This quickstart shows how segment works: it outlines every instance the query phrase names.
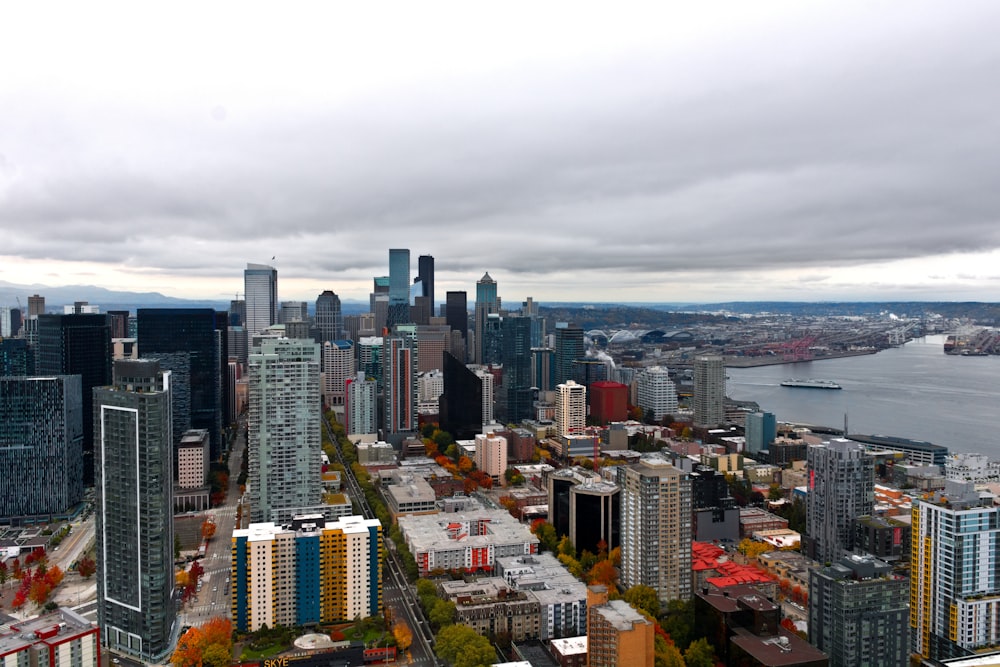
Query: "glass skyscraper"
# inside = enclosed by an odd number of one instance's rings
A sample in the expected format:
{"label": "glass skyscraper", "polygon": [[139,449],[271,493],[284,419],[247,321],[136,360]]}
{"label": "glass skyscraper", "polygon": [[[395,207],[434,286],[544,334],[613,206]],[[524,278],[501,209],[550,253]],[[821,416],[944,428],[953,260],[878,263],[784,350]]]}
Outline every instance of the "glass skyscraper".
{"label": "glass skyscraper", "polygon": [[410,307],[410,253],[408,249],[389,249],[389,300],[386,326],[390,328],[411,322]]}
{"label": "glass skyscraper", "polygon": [[486,332],[488,315],[499,313],[500,307],[496,283],[487,272],[477,283],[475,309],[475,356],[474,361],[479,364],[484,364],[488,347],[486,340],[487,336]]}
{"label": "glass skyscraper", "polygon": [[251,336],[262,331],[268,327],[277,323],[278,313],[277,270],[273,267],[266,265],[248,263],[244,273],[245,285],[245,319],[247,332]]}

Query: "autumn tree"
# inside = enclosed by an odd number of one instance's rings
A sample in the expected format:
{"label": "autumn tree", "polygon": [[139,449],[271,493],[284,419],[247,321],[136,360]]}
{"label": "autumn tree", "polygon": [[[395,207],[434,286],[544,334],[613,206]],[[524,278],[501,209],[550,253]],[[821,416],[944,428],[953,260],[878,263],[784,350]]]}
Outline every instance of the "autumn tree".
{"label": "autumn tree", "polygon": [[404,651],[408,649],[412,643],[413,637],[412,632],[408,625],[402,621],[398,621],[393,627],[392,631],[398,647]]}
{"label": "autumn tree", "polygon": [[606,586],[610,589],[614,584],[617,579],[618,574],[616,569],[610,560],[599,560],[590,570],[587,577],[589,583],[594,584],[601,584]]}
{"label": "autumn tree", "polygon": [[201,536],[203,540],[210,540],[214,535],[216,531],[216,524],[212,521],[207,520],[202,523],[201,528]]}
{"label": "autumn tree", "polygon": [[56,565],[54,565],[45,572],[45,579],[51,589],[58,587],[62,582],[64,578],[64,573],[61,568]]}
{"label": "autumn tree", "polygon": [[8,581],[9,573],[8,568],[5,562],[0,562],[0,587]]}
{"label": "autumn tree", "polygon": [[654,667],[685,667],[685,663],[682,655],[674,643],[657,634],[654,638]]}
{"label": "autumn tree", "polygon": [[713,649],[706,638],[702,637],[692,642],[683,653],[685,664],[689,667],[714,667],[715,663],[715,658]]}
{"label": "autumn tree", "polygon": [[461,624],[445,626],[437,635],[434,644],[435,653],[441,658],[455,667],[486,667],[497,662],[496,653],[488,639],[478,634],[471,627]]}
{"label": "autumn tree", "polygon": [[631,605],[654,619],[659,616],[660,608],[659,599],[656,590],[649,586],[638,584],[626,590],[623,595],[623,599]]}
{"label": "autumn tree", "polygon": [[190,578],[188,571],[182,569],[175,572],[175,584],[177,588],[182,589],[186,588],[189,584]]}
{"label": "autumn tree", "polygon": [[170,661],[176,667],[224,667],[232,661],[232,623],[228,618],[216,617],[199,627],[189,628],[180,638]]}
{"label": "autumn tree", "polygon": [[767,543],[754,540],[750,538],[745,538],[739,542],[736,549],[750,560],[756,560],[761,554],[770,552],[775,550],[775,547]]}

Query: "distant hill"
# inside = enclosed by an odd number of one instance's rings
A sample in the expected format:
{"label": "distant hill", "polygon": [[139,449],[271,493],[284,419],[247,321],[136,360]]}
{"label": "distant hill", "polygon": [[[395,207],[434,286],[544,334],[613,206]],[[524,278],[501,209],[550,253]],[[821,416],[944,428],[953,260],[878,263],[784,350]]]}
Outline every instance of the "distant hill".
{"label": "distant hill", "polygon": [[101,311],[133,309],[137,307],[207,307],[228,309],[229,302],[184,299],[167,296],[157,292],[136,292],[111,290],[91,285],[76,285],[55,287],[37,284],[23,285],[0,281],[0,304],[14,306],[19,299],[22,307],[26,309],[28,296],[39,294],[45,297],[47,309],[52,309],[79,301],[85,301],[100,306]]}

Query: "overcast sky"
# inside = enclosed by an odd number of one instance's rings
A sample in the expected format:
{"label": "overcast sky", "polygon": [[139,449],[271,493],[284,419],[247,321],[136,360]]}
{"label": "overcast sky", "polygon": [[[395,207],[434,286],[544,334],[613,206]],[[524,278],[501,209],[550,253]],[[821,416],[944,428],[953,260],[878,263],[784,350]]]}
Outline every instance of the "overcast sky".
{"label": "overcast sky", "polygon": [[388,248],[410,247],[414,274],[418,254],[436,256],[438,300],[450,289],[475,290],[475,281],[488,270],[506,301],[667,301],[885,299],[998,301],[1000,292],[1000,3],[996,2],[740,2],[602,3],[224,3],[94,5],[5,7],[0,18],[0,280],[17,283],[86,284],[188,297],[228,299],[240,291],[246,261],[276,265],[281,299],[313,299],[326,288],[350,299],[367,299],[372,276],[388,274]]}

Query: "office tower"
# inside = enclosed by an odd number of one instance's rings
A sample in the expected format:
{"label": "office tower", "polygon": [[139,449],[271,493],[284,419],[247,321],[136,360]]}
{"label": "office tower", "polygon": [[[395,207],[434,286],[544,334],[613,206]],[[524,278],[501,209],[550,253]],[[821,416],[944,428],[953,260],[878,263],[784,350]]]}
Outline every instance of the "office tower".
{"label": "office tower", "polygon": [[384,338],[377,336],[372,337],[362,337],[358,342],[359,371],[364,372],[365,377],[376,381],[380,395],[383,389],[383,356]]}
{"label": "office tower", "polygon": [[81,501],[83,492],[83,459],[82,382],[80,376],[28,377],[5,377],[0,374],[0,469],[7,473],[0,476],[0,521],[10,524],[12,519],[38,518],[47,519],[65,512]]}
{"label": "office tower", "polygon": [[497,285],[487,272],[477,283],[476,290],[474,342],[475,348],[474,361],[479,364],[485,364],[486,350],[484,344],[488,315],[493,314],[498,314],[500,310],[500,301],[497,290]]}
{"label": "office tower", "polygon": [[377,384],[374,379],[366,379],[364,372],[358,372],[354,378],[349,379],[345,384],[345,421],[346,433],[350,435],[359,435],[376,434],[378,430],[378,403]]}
{"label": "office tower", "polygon": [[308,320],[308,306],[307,302],[295,301],[284,301],[279,304],[278,318],[277,323],[282,324],[287,324],[291,322],[299,322]]}
{"label": "office tower", "polygon": [[583,385],[579,385],[572,380],[557,386],[555,418],[557,433],[561,436],[582,432],[586,424],[586,389]]}
{"label": "office tower", "polygon": [[445,352],[443,373],[444,379],[444,389],[439,401],[439,421],[441,429],[451,434],[458,440],[466,440],[474,438],[476,434],[481,433],[484,422],[483,411],[483,384],[481,378],[452,354]]}
{"label": "office tower", "polygon": [[319,345],[311,341],[282,338],[263,338],[249,357],[248,485],[252,521],[282,520],[295,510],[319,506],[322,494],[321,473],[321,449],[320,356]]}
{"label": "office tower", "polygon": [[413,432],[417,427],[417,389],[418,357],[415,325],[401,325],[396,327],[394,333],[384,338],[382,359],[384,395],[384,437],[388,440],[391,436]]}
{"label": "office tower", "polygon": [[248,263],[244,273],[245,285],[245,326],[250,336],[258,333],[278,322],[278,305],[277,270],[273,267],[267,265]]}
{"label": "office tower", "polygon": [[322,349],[322,392],[324,404],[328,406],[343,405],[345,396],[345,382],[356,374],[354,344],[347,340],[324,341]]}
{"label": "office tower", "polygon": [[695,540],[707,542],[726,540],[738,541],[740,537],[740,510],[736,505],[736,501],[730,494],[726,474],[706,465],[696,464],[690,474],[693,515],[692,535]]}
{"label": "office tower", "polygon": [[8,338],[13,337],[19,334],[21,326],[21,310],[5,306],[0,308],[0,338]]}
{"label": "office tower", "polygon": [[502,327],[504,318],[499,313],[491,313],[486,315],[485,324],[481,334],[477,331],[477,344],[482,351],[482,356],[478,363],[487,366],[502,366],[504,362],[502,344]]}
{"label": "office tower", "polygon": [[[338,295],[330,290],[326,290],[317,297],[315,305],[315,319],[317,328],[319,332],[319,338],[316,342],[323,343],[330,341],[344,339],[343,324],[341,309],[341,303]],[[350,340],[357,340],[356,336]]]}
{"label": "office tower", "polygon": [[424,373],[443,369],[443,354],[450,349],[451,339],[451,330],[445,325],[439,325],[417,325],[416,330],[419,364],[419,372]]}
{"label": "office tower", "polygon": [[598,472],[575,466],[554,471],[548,478],[548,497],[549,519],[559,535],[568,535],[579,553],[586,549],[595,554],[599,552],[599,542],[603,540],[608,551],[620,545],[620,525],[621,503],[620,489],[617,485],[603,480]]}
{"label": "office tower", "polygon": [[915,499],[911,513],[912,529],[909,609],[913,643],[912,650],[926,660],[938,661],[981,653],[1000,646],[1000,631],[996,622],[1000,615],[1000,507],[994,505],[993,495],[977,492],[973,483],[948,480],[943,493]]}
{"label": "office tower", "polygon": [[658,422],[667,416],[676,414],[678,407],[677,393],[674,382],[670,379],[667,368],[654,366],[641,371],[637,377],[637,406],[642,409],[644,419]]}
{"label": "office tower", "polygon": [[373,278],[374,286],[373,291],[370,295],[370,311],[374,317],[374,327],[376,335],[381,335],[388,324],[389,294],[389,276],[382,276]]}
{"label": "office tower", "polygon": [[273,523],[253,523],[248,528],[234,531],[232,541],[233,582],[231,589],[231,601],[234,624],[239,632],[253,632],[264,626],[299,627],[380,616],[382,611],[381,576],[382,528],[379,521],[358,516],[340,517],[334,522],[319,515],[299,515],[283,526]]}
{"label": "office tower", "polygon": [[539,314],[539,306],[530,296],[522,303],[521,316],[530,319],[532,323],[531,328],[531,347],[536,348],[544,345],[545,321]]}
{"label": "office tower", "polygon": [[854,667],[869,666],[897,667],[909,664],[909,638],[908,579],[893,574],[891,565],[870,556],[849,555],[830,565],[809,571],[809,630],[810,642],[828,655],[830,667]]}
{"label": "office tower", "polygon": [[113,385],[94,389],[94,418],[97,453],[95,462],[96,516],[96,542],[98,569],[97,598],[98,623],[104,645],[116,652],[125,653],[147,663],[163,662],[168,658],[175,618],[173,551],[173,445],[171,435],[170,371],[162,371],[156,360],[123,360],[115,362]]}
{"label": "office tower", "polygon": [[28,317],[34,317],[45,314],[45,297],[36,294],[28,297]]}
{"label": "office tower", "polygon": [[208,432],[202,429],[186,431],[177,445],[176,485],[174,489],[174,511],[178,513],[192,511],[204,511],[209,509],[211,488],[208,484],[210,441]]}
{"label": "office tower", "polygon": [[[446,323],[452,330],[460,332],[463,340],[467,342],[468,334],[468,323],[469,315],[467,305],[467,293],[464,291],[448,291],[446,294],[445,313]],[[459,359],[464,361],[464,357]]]}
{"label": "office tower", "polygon": [[171,371],[171,396],[173,411],[173,443],[179,443],[183,434],[190,429],[203,429],[209,432],[211,440],[211,459],[216,460],[221,456],[223,447],[222,414],[222,358],[221,341],[216,326],[215,310],[207,308],[151,308],[137,310],[138,342],[140,358],[159,360],[161,369]]}
{"label": "office tower", "polygon": [[410,254],[408,249],[389,249],[389,297],[386,327],[390,329],[398,325],[406,324],[411,322],[410,311]]}
{"label": "office tower", "polygon": [[37,374],[42,376],[65,375],[82,375],[83,417],[83,474],[85,487],[92,485],[94,480],[94,433],[93,388],[109,385],[112,379],[112,349],[109,324],[106,315],[99,314],[61,315],[38,315],[38,344],[36,354]]}
{"label": "office tower", "polygon": [[585,358],[585,351],[582,328],[564,323],[557,323],[555,330],[555,344],[553,376],[555,385],[562,384],[573,377],[573,361]]}
{"label": "office tower", "polygon": [[628,387],[621,383],[606,381],[592,383],[589,390],[590,400],[590,413],[592,420],[600,425],[606,425],[611,422],[628,420]]}
{"label": "office tower", "polygon": [[810,446],[807,451],[809,486],[807,497],[806,545],[805,553],[818,562],[834,562],[854,548],[853,522],[856,517],[872,514],[874,499],[874,462],[861,444],[843,439],[834,439],[823,444]]}
{"label": "office tower", "polygon": [[418,259],[418,276],[422,289],[422,296],[427,297],[431,306],[431,314],[433,317],[434,311],[435,298],[434,283],[434,257],[429,255],[421,255]]}
{"label": "office tower", "polygon": [[[214,311],[215,331],[218,353],[218,365],[217,376],[219,380],[219,413],[220,425],[224,429],[235,423],[235,419],[231,420],[227,419],[227,405],[232,401],[232,397],[230,385],[227,381],[230,372],[229,365],[229,320],[228,313],[224,311]],[[136,333],[138,328],[136,317]]]}
{"label": "office tower", "polygon": [[672,599],[688,600],[691,596],[691,520],[692,512],[691,483],[688,475],[665,460],[651,457],[642,459],[639,463],[618,468],[616,481],[621,490],[621,560],[620,577],[625,589],[640,584],[649,586],[657,591],[662,607]]}
{"label": "office tower", "polygon": [[33,350],[26,339],[0,339],[0,376],[26,376],[35,374],[35,356]]}
{"label": "office tower", "polygon": [[550,348],[534,348],[531,350],[532,360],[532,368],[531,370],[533,386],[543,392],[550,391],[556,386],[554,379],[555,375],[554,349]]}
{"label": "office tower", "polygon": [[230,307],[228,313],[230,326],[237,326],[244,327],[246,324],[246,303],[245,299],[230,300]]}
{"label": "office tower", "polygon": [[721,424],[725,421],[724,403],[726,387],[725,365],[722,357],[715,355],[697,356],[693,365],[694,375],[694,420],[696,424],[713,426]]}
{"label": "office tower", "polygon": [[655,623],[623,600],[609,600],[607,589],[604,585],[590,585],[587,594],[587,667],[653,667],[655,655],[654,645]]}
{"label": "office tower", "polygon": [[534,397],[531,369],[531,320],[525,317],[505,317],[502,326],[503,390],[506,396],[505,407],[506,413],[501,417],[505,423],[518,423],[532,417]]}
{"label": "office tower", "polygon": [[109,320],[109,325],[112,338],[129,338],[129,311],[125,310],[109,310],[107,313]]}
{"label": "office tower", "polygon": [[235,424],[243,409],[242,402],[238,397],[237,386],[242,376],[242,366],[236,358],[230,358],[227,362],[227,368],[226,383],[227,387],[226,398],[226,404],[224,412],[224,416],[226,424]]}
{"label": "office tower", "polygon": [[228,341],[228,357],[237,359],[239,363],[244,365],[248,362],[249,344],[249,337],[246,329],[241,326],[230,326],[227,331]]}
{"label": "office tower", "polygon": [[777,436],[777,424],[775,414],[768,412],[756,412],[746,415],[745,429],[746,447],[749,454],[753,455],[769,449],[771,444]]}

